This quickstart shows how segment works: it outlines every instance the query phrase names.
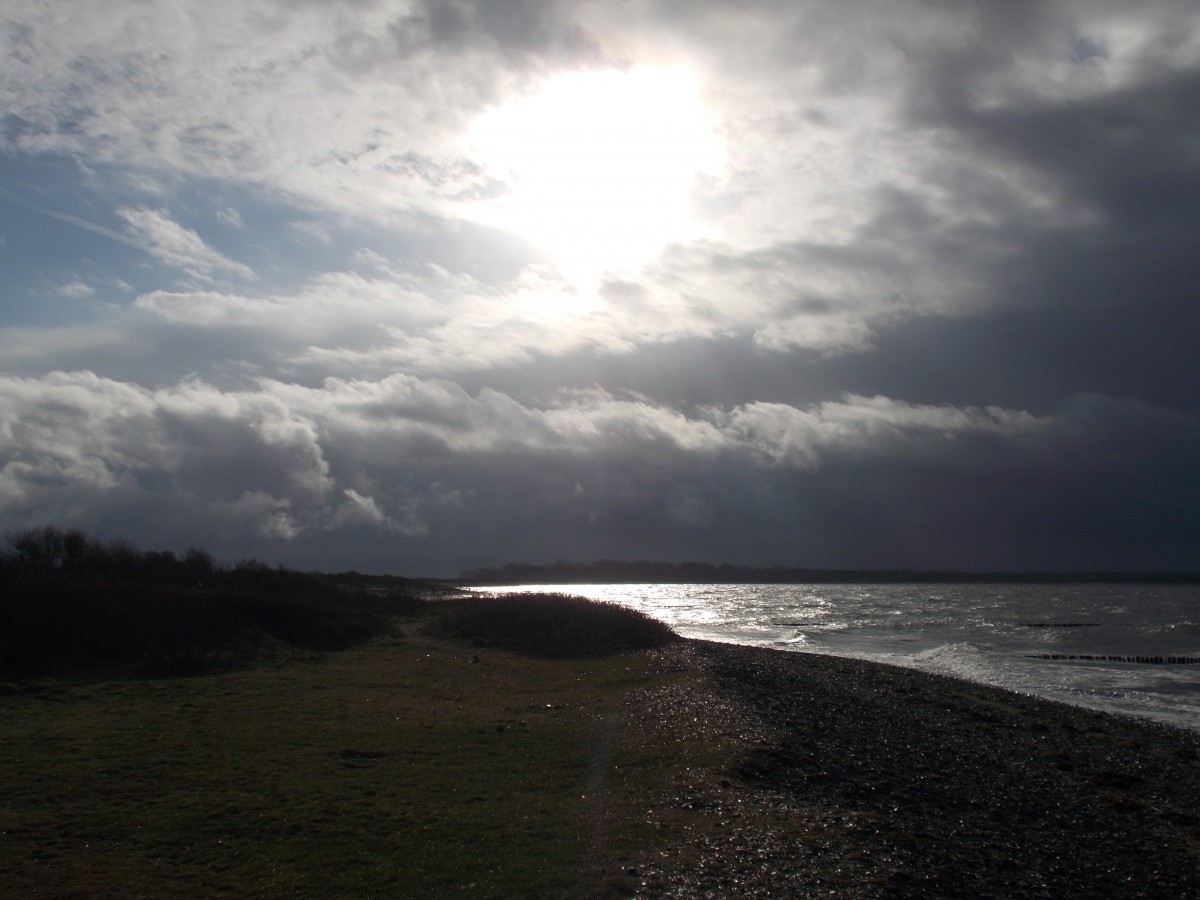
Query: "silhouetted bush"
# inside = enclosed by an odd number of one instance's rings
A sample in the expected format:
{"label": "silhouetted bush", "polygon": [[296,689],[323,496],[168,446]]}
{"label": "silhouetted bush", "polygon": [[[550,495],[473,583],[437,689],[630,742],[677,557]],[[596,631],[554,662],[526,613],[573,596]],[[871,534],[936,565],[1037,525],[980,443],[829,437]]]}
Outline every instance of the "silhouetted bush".
{"label": "silhouetted bush", "polygon": [[431,633],[469,642],[477,646],[494,646],[547,657],[576,657],[605,655],[624,651],[662,646],[679,638],[667,625],[643,613],[617,604],[561,594],[539,593],[496,597],[485,597],[449,600],[437,603],[437,617],[428,625]]}
{"label": "silhouetted bush", "polygon": [[0,555],[0,673],[11,678],[112,668],[151,674],[188,674],[248,660],[273,648],[332,649],[359,643],[381,633],[396,616],[410,616],[424,606],[394,580],[365,587],[349,579],[291,572],[251,560],[225,571],[205,552],[192,549],[180,560],[170,551],[141,553],[126,541],[103,545],[78,533],[45,528],[22,532],[9,538],[9,551]]}
{"label": "silhouetted bush", "polygon": [[384,629],[387,619],[386,611],[357,603],[347,594],[317,597],[309,596],[234,596],[223,603],[224,608],[263,633],[294,647],[315,650],[337,649],[367,640]]}
{"label": "silhouetted bush", "polygon": [[146,673],[185,674],[221,664],[245,661],[263,642],[264,634],[257,633],[218,598],[177,586],[157,586],[108,578],[84,578],[68,574],[53,574],[35,578],[14,579],[5,585],[0,607],[0,672],[15,676],[91,670],[119,666]]}

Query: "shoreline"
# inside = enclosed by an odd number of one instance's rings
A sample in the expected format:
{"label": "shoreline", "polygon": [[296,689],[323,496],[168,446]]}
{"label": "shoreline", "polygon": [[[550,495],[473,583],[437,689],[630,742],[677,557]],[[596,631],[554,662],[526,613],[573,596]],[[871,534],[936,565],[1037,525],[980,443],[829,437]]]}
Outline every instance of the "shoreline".
{"label": "shoreline", "polygon": [[[686,638],[690,640],[709,641],[734,646],[857,661],[939,677],[1074,708],[1130,720],[1149,723],[1200,735],[1200,718],[1189,717],[1187,723],[1170,718],[1162,710],[1138,711],[1116,707],[1099,702],[1093,703],[1085,702],[1085,694],[1068,691],[1040,693],[1035,689],[990,682],[950,672],[927,668],[916,662],[910,664],[898,661],[889,661],[863,656],[854,656],[810,650],[793,650],[776,645],[743,643],[702,638]],[[1040,656],[1030,658],[1052,662],[1076,661],[1087,663],[1137,662],[1133,657],[1122,658],[1064,654],[1060,657]],[[1182,662],[1167,664],[1172,665],[1196,665],[1192,658],[1188,657]]]}
{"label": "shoreline", "polygon": [[[865,660],[688,639],[660,653],[664,666],[702,672],[710,679],[714,714],[704,725],[716,732],[737,731],[748,747],[737,774],[764,802],[792,810],[807,822],[827,822],[824,848],[815,852],[786,834],[728,834],[708,873],[668,873],[647,896],[701,896],[740,891],[729,874],[743,857],[759,858],[775,875],[757,888],[743,883],[743,895],[782,896],[827,891],[853,897],[1200,896],[1200,734],[1170,725],[1091,710],[963,680]],[[727,802],[718,789],[710,802]]]}
{"label": "shoreline", "polygon": [[1200,731],[1200,632],[1188,612],[1198,595],[1192,587],[1106,589],[1091,587],[1063,592],[1054,586],[1039,585],[1012,592],[967,585],[944,592],[917,585],[896,590],[871,586],[848,590],[818,588],[796,592],[787,586],[728,585],[713,593],[704,588],[653,584],[636,586],[572,585],[493,587],[494,596],[525,595],[544,590],[628,606],[665,621],[685,637],[860,658],[953,676],[1091,709],[1135,716]]}

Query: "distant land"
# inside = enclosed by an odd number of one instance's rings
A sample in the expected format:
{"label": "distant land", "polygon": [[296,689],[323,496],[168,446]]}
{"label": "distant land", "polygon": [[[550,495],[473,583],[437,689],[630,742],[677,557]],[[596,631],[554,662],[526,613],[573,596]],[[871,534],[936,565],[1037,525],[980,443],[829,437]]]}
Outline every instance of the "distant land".
{"label": "distant land", "polygon": [[626,561],[602,560],[587,563],[565,562],[542,564],[511,563],[498,568],[480,568],[464,571],[458,579],[445,579],[453,584],[476,585],[626,583],[732,584],[741,583],[775,584],[838,583],[1046,583],[1200,584],[1200,572],[976,572],[898,569],[874,570],[803,568],[795,567],[755,567],[697,562]]}

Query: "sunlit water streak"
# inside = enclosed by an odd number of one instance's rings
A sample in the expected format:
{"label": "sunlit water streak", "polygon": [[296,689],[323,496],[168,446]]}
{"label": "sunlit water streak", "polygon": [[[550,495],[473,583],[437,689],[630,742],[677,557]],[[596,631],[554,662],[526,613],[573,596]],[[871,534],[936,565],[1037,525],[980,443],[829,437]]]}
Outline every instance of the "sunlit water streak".
{"label": "sunlit water streak", "polygon": [[553,591],[616,602],[643,611],[667,623],[687,637],[875,660],[963,678],[1094,709],[1136,715],[1200,731],[1200,663],[1148,664],[1144,662],[1048,658],[1044,657],[1119,657],[1123,660],[1200,657],[1200,586],[1068,584],[1058,585],[931,584],[829,585],[755,585],[601,584],[482,587],[476,590],[498,593]]}

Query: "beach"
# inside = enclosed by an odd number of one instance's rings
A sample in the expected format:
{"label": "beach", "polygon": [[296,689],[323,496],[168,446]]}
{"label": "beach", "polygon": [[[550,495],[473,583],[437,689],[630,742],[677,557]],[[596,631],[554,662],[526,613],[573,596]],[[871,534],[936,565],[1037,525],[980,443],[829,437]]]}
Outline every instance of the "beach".
{"label": "beach", "polygon": [[1200,587],[1194,584],[1028,583],[884,583],[825,584],[705,583],[688,584],[656,583],[494,586],[476,589],[505,596],[550,591],[617,603],[658,618],[684,637],[869,660],[955,677],[1098,710],[1127,714],[1200,731],[1200,627],[1194,612],[1200,602]]}
{"label": "beach", "polygon": [[[660,654],[662,666],[707,673],[707,690],[676,698],[716,740],[738,740],[746,752],[735,776],[700,785],[689,802],[727,820],[724,832],[708,839],[706,861],[690,871],[671,871],[668,865],[644,874],[641,893],[646,896],[1031,897],[1200,897],[1200,734],[1138,720],[1090,711],[954,679],[861,661],[689,640]],[[766,805],[778,808],[780,827],[744,831],[740,810]],[[643,724],[653,729],[653,710]]]}

